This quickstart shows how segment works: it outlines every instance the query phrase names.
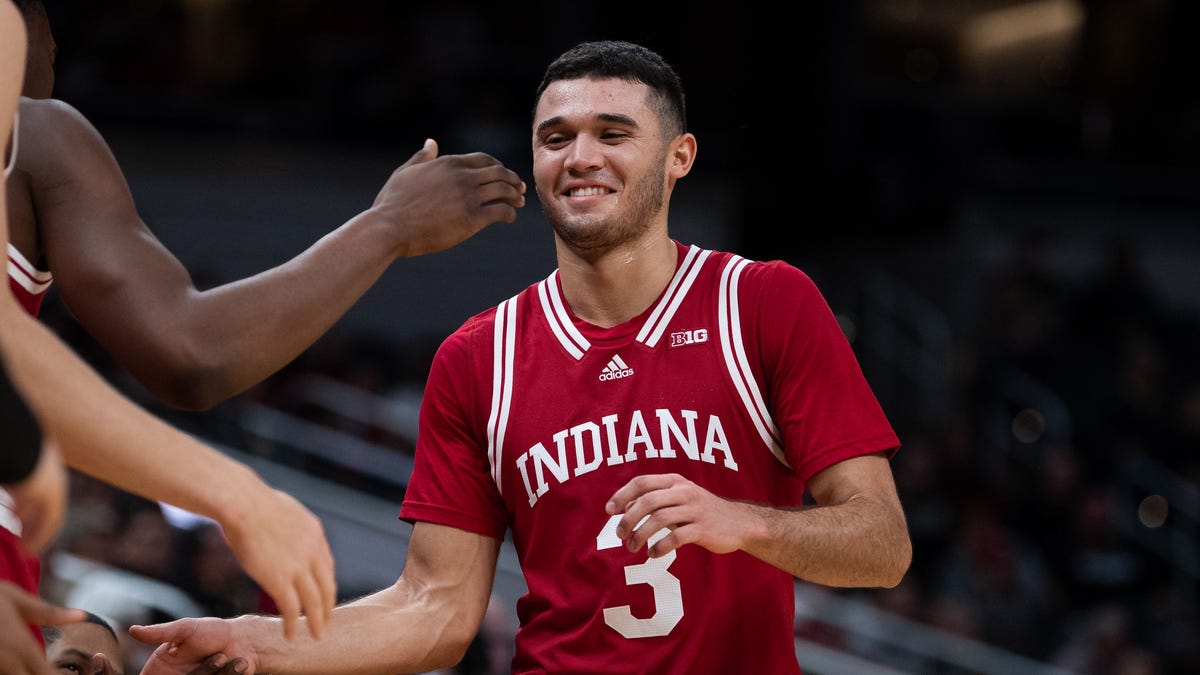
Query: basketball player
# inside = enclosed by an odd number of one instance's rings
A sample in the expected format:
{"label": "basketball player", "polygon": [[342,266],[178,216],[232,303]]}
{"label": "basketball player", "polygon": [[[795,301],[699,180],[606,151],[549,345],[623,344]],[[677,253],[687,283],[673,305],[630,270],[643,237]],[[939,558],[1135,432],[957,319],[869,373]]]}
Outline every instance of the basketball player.
{"label": "basketball player", "polygon": [[513,673],[799,673],[793,634],[795,580],[840,587],[893,587],[901,581],[911,561],[911,544],[889,463],[900,445],[820,291],[803,272],[782,261],[759,262],[678,242],[668,235],[668,205],[676,183],[690,173],[698,141],[686,128],[683,92],[675,71],[653,51],[626,42],[581,43],[551,63],[537,94],[533,128],[534,182],[555,236],[559,268],[542,281],[468,321],[439,348],[425,391],[415,467],[399,516],[414,523],[405,567],[394,586],[337,608],[322,644],[280,641],[271,618],[189,619],[130,630],[135,638],[160,644],[144,673],[178,673],[212,652],[246,657],[257,671],[281,674],[411,672],[443,667],[460,659],[484,612],[502,540],[510,529],[529,591],[519,602]]}
{"label": "basketball player", "polygon": [[[289,638],[295,634],[302,612],[312,624],[308,627],[314,637],[319,636],[336,599],[333,559],[320,521],[294,498],[267,485],[254,471],[164,423],[119,394],[52,333],[27,313],[11,293],[0,293],[0,349],[5,355],[11,377],[46,434],[60,446],[67,465],[135,494],[215,519],[246,570],[278,604],[284,617],[284,632]],[[22,17],[9,0],[0,0],[0,142],[6,162],[21,151],[13,143],[12,131],[26,56],[26,34]],[[0,526],[0,548],[27,554],[13,530]],[[0,238],[8,244],[7,198],[0,196]],[[41,668],[25,665],[10,672],[42,672]],[[35,557],[29,561],[32,576],[38,578]],[[30,624],[42,623],[26,612],[21,614]]]}

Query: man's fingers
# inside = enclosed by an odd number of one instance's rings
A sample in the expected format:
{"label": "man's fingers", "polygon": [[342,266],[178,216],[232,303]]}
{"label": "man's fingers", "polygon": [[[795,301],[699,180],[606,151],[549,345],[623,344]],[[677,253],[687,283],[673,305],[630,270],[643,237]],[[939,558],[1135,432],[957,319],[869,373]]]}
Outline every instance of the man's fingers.
{"label": "man's fingers", "polygon": [[295,588],[289,584],[280,592],[274,592],[270,593],[278,608],[283,624],[283,635],[286,640],[291,641],[297,633],[300,613],[300,602]]}
{"label": "man's fingers", "polygon": [[436,158],[438,154],[438,144],[432,139],[426,139],[423,147],[414,153],[401,167],[402,168],[416,164],[430,161]]}
{"label": "man's fingers", "polygon": [[114,666],[104,653],[97,653],[92,656],[91,669],[92,675],[115,675],[115,670]]}
{"label": "man's fingers", "polygon": [[319,640],[327,619],[327,608],[324,601],[325,597],[317,579],[309,575],[299,580],[299,593],[303,605],[309,631],[313,638]]}
{"label": "man's fingers", "polygon": [[325,558],[317,567],[315,573],[319,586],[321,597],[321,606],[323,610],[323,625],[327,625],[332,617],[333,609],[337,601],[337,590],[332,551],[327,551]]}
{"label": "man's fingers", "polygon": [[218,653],[208,657],[198,666],[186,675],[242,675],[253,672],[248,661],[240,657],[230,660],[224,654]]}
{"label": "man's fingers", "polygon": [[606,504],[606,512],[610,515],[622,514],[629,508],[631,503],[646,493],[665,488],[670,486],[677,475],[673,474],[656,474],[635,477],[615,492],[613,496]]}
{"label": "man's fingers", "polygon": [[485,185],[493,183],[498,183],[510,186],[523,195],[526,190],[526,186],[524,182],[516,172],[498,163],[493,164],[478,169],[475,177],[478,185]]}
{"label": "man's fingers", "polygon": [[508,183],[500,182],[493,182],[481,186],[477,194],[478,201],[485,206],[495,203],[505,203],[515,208],[524,207],[525,199],[524,195]]}
{"label": "man's fingers", "polygon": [[128,632],[132,637],[140,642],[151,644],[179,643],[190,637],[191,631],[186,628],[187,624],[183,619],[169,622],[147,625],[133,625],[129,627]]}
{"label": "man's fingers", "polygon": [[65,609],[46,602],[32,595],[22,594],[15,598],[15,606],[21,617],[30,623],[41,625],[59,625],[83,621],[87,617],[82,609]]}

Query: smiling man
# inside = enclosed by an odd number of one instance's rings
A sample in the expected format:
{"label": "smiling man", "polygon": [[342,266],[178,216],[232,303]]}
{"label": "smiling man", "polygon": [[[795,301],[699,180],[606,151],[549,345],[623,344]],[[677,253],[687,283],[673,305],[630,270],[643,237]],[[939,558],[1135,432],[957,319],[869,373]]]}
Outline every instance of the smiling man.
{"label": "smiling man", "polygon": [[659,55],[635,43],[604,41],[579,44],[551,63],[537,92],[532,131],[534,177],[540,201],[554,232],[558,269],[494,308],[470,318],[439,348],[424,392],[415,466],[399,515],[414,526],[404,569],[394,586],[336,609],[324,642],[282,641],[271,618],[189,619],[132,630],[138,639],[161,643],[146,673],[178,673],[213,651],[247,657],[258,671],[280,674],[419,672],[452,665],[461,658],[486,609],[501,544],[510,531],[529,590],[519,602],[513,673],[798,674],[793,630],[796,580],[839,587],[893,587],[911,564],[911,542],[888,462],[900,445],[822,294],[804,273],[784,261],[758,262],[676,241],[668,233],[668,207],[676,184],[693,169],[698,141],[687,129],[682,86],[676,73]]}

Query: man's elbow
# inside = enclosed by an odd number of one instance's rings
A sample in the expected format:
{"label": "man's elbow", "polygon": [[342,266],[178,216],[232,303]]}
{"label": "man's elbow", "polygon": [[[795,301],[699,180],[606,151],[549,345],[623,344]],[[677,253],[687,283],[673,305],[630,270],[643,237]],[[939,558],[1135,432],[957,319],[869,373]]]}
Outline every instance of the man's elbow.
{"label": "man's elbow", "polygon": [[913,553],[911,539],[906,530],[899,533],[893,545],[894,555],[890,557],[887,565],[882,571],[882,578],[880,586],[884,588],[894,588],[902,582],[911,565]]}
{"label": "man's elbow", "polygon": [[230,398],[238,392],[234,391],[227,373],[217,364],[198,358],[189,358],[176,355],[163,358],[160,363],[141,374],[134,372],[138,380],[157,398],[166,405],[183,410],[199,412],[207,411]]}
{"label": "man's elbow", "polygon": [[432,671],[453,668],[465,658],[467,651],[475,637],[475,633],[468,631],[465,627],[468,623],[457,623],[457,625],[446,626],[437,639],[432,641],[429,646],[430,651],[426,655],[422,664],[424,670]]}

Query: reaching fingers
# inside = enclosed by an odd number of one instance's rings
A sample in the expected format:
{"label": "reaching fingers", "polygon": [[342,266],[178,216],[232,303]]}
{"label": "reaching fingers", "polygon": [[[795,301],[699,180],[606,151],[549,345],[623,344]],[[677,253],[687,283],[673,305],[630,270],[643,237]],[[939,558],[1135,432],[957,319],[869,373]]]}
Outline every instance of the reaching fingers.
{"label": "reaching fingers", "polygon": [[525,193],[526,187],[524,182],[517,173],[498,163],[476,169],[474,176],[476,183],[480,185],[495,183],[506,185],[515,189],[521,194]]}
{"label": "reaching fingers", "polygon": [[4,596],[12,604],[18,615],[28,623],[42,625],[60,625],[82,621],[86,618],[85,611],[78,609],[66,609],[51,604],[34,595],[25,592],[9,582],[0,582],[0,596]]}
{"label": "reaching fingers", "polygon": [[476,193],[478,201],[485,206],[490,204],[503,202],[517,209],[525,205],[525,197],[521,190],[506,182],[496,181],[480,185]]}
{"label": "reaching fingers", "polygon": [[91,669],[92,675],[116,675],[114,664],[102,653],[97,653],[92,656]]}
{"label": "reaching fingers", "polygon": [[226,658],[224,654],[216,654],[207,658],[197,667],[190,671],[186,675],[240,675],[248,672],[250,664],[244,659],[239,657],[231,660]]}
{"label": "reaching fingers", "polygon": [[190,637],[193,631],[188,627],[192,624],[187,620],[181,619],[169,622],[149,625],[132,625],[128,630],[130,636],[141,642],[149,644],[158,644],[179,643],[184,641]]}
{"label": "reaching fingers", "polygon": [[47,662],[44,654],[32,637],[28,636],[20,646],[12,646],[6,641],[0,643],[4,650],[0,655],[0,672],[15,675],[55,675],[53,671]]}
{"label": "reaching fingers", "polygon": [[423,147],[414,153],[411,158],[404,163],[400,168],[403,168],[415,164],[429,161],[437,157],[438,149],[437,143],[432,139],[426,139]]}
{"label": "reaching fingers", "polygon": [[326,553],[323,560],[316,565],[317,569],[314,571],[319,585],[320,597],[319,606],[324,608],[322,626],[327,625],[332,617],[333,609],[337,601],[337,591],[335,574],[334,570],[335,566],[332,553],[326,546]]}
{"label": "reaching fingers", "polygon": [[325,595],[317,577],[313,575],[308,575],[299,579],[297,591],[305,609],[304,613],[309,631],[313,638],[319,640],[324,627],[328,618],[328,609],[325,602]]}
{"label": "reaching fingers", "polygon": [[281,589],[272,590],[267,589],[278,609],[283,623],[283,633],[286,640],[291,641],[296,634],[301,610],[300,601],[294,586],[289,585]]}

